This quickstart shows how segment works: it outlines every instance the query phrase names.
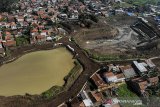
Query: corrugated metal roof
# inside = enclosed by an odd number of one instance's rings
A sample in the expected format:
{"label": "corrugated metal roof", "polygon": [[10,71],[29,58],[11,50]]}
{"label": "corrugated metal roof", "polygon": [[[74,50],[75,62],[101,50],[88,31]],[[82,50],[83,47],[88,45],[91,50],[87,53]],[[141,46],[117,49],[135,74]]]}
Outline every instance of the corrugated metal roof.
{"label": "corrugated metal roof", "polygon": [[147,70],[142,63],[138,63],[137,61],[133,61],[134,65],[138,68],[140,72],[146,72]]}
{"label": "corrugated metal roof", "polygon": [[146,60],[147,65],[151,68],[153,67],[157,67],[156,66],[150,59],[148,60]]}

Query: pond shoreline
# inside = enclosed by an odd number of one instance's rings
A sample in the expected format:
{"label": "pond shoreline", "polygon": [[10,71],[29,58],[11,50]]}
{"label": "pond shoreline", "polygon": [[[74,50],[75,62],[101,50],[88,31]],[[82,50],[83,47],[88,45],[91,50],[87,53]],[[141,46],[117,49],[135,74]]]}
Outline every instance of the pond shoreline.
{"label": "pond shoreline", "polygon": [[49,50],[55,49],[60,47],[64,47],[62,46],[55,46],[54,48],[52,43],[50,43],[44,46],[45,45],[31,45],[20,47],[15,48],[17,49],[12,49],[11,52],[11,56],[7,57],[4,57],[0,59],[0,66],[4,65],[5,64],[10,63],[16,60],[26,54],[33,52]]}
{"label": "pond shoreline", "polygon": [[[56,107],[63,102],[68,100],[69,98],[73,98],[81,89],[90,76],[91,75],[101,66],[99,63],[95,62],[89,58],[79,46],[73,42],[69,41],[70,40],[66,37],[65,37],[57,42],[57,43],[61,43],[64,45],[61,45],[67,47],[67,45],[71,46],[74,50],[74,52],[70,51],[73,55],[77,55],[79,56],[75,57],[82,67],[83,69],[79,71],[83,71],[82,72],[73,83],[73,84],[66,89],[68,90],[65,90],[59,93],[54,97],[50,99],[47,99],[41,95],[31,95],[27,94],[23,96],[9,96],[11,97],[0,96],[0,105],[4,106],[5,107],[19,107],[23,105],[23,107],[34,107],[32,106],[41,107]],[[0,63],[8,60],[18,56],[19,55],[23,55],[26,50],[27,52],[31,49],[34,49],[30,51],[32,52],[42,50],[54,49],[55,47],[53,48],[54,43],[47,43],[49,44],[37,45],[32,45],[20,47],[11,50],[12,56],[7,58],[0,59]],[[59,45],[58,47],[60,47]]]}
{"label": "pond shoreline", "polygon": [[[35,45],[31,45],[20,47],[16,47],[15,49],[11,49],[11,56],[7,57],[4,57],[0,59],[0,67],[4,65],[15,61],[24,55],[28,54],[29,53],[40,51],[44,51],[56,49],[61,47],[65,47],[69,52],[69,53],[74,54],[68,50],[65,45],[60,45],[54,46],[54,43],[46,43],[48,44],[38,45],[39,44]],[[39,102],[40,101],[44,102],[43,103],[47,101],[48,99],[43,98],[42,94],[35,94],[31,95],[27,93],[24,95],[20,95],[6,96],[0,95],[0,102],[4,100],[12,99],[16,98],[14,99],[30,99],[28,100],[32,99],[33,100],[32,104],[33,103],[37,101]],[[66,81],[63,82],[65,83],[61,86],[64,87],[66,86]],[[53,85],[52,87],[54,87]],[[62,91],[63,93],[63,90]]]}

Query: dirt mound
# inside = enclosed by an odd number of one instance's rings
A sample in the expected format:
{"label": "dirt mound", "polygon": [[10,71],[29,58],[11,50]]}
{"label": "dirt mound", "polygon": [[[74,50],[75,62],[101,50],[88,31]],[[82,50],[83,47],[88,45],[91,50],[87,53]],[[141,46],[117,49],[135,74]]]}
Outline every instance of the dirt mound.
{"label": "dirt mound", "polygon": [[108,26],[106,26],[102,28],[87,29],[85,29],[81,31],[80,32],[77,36],[82,39],[88,41],[89,40],[93,40],[106,39],[110,39],[118,35],[118,30],[117,29],[112,27],[113,26],[106,25]]}
{"label": "dirt mound", "polygon": [[76,40],[76,41],[81,47],[94,54],[103,55],[128,55],[133,56],[135,53],[137,57],[138,56],[142,56],[151,57],[160,53],[159,51],[160,47],[157,49],[148,50],[147,52],[143,50],[137,50],[137,44],[141,42],[141,39],[139,39],[139,35],[130,28],[130,24],[131,26],[137,19],[136,17],[132,17],[123,15],[116,15],[118,16],[113,16],[106,18],[100,18],[100,21],[92,27],[93,28],[87,29],[79,30],[77,34],[74,36]]}
{"label": "dirt mound", "polygon": [[[89,29],[82,29],[77,32],[74,36],[74,37],[76,41],[82,48],[87,49],[92,49],[97,47],[99,45],[96,43],[100,43],[103,39],[104,40],[112,39],[118,36],[116,35],[119,35],[119,30],[116,28],[112,26],[107,24],[108,23],[102,23],[104,22],[100,21],[91,28]],[[100,26],[101,24],[101,28]]]}
{"label": "dirt mound", "polygon": [[111,26],[116,26],[129,25],[133,24],[136,20],[138,18],[124,15],[115,15],[117,16],[113,16],[103,19],[104,20],[109,24],[113,25]]}

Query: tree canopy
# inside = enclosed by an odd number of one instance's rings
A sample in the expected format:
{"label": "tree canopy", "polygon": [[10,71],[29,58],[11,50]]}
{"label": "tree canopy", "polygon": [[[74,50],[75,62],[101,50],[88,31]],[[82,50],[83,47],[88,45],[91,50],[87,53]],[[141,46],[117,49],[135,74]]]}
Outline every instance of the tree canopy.
{"label": "tree canopy", "polygon": [[12,8],[14,3],[18,2],[20,0],[0,0],[0,12],[10,12]]}

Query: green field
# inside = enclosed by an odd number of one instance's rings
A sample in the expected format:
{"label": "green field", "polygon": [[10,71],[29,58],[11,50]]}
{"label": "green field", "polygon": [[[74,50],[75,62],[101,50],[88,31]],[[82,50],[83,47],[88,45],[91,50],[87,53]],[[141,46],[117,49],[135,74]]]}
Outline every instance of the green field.
{"label": "green field", "polygon": [[0,95],[8,96],[15,95],[24,95],[25,93],[34,94],[40,94],[55,85],[61,86],[64,84],[64,80],[63,79],[70,71],[74,66],[74,60],[71,58],[73,57],[69,51],[65,48],[60,48],[51,50],[45,51],[32,52],[21,57],[15,61],[4,65],[1,67],[0,68]]}

